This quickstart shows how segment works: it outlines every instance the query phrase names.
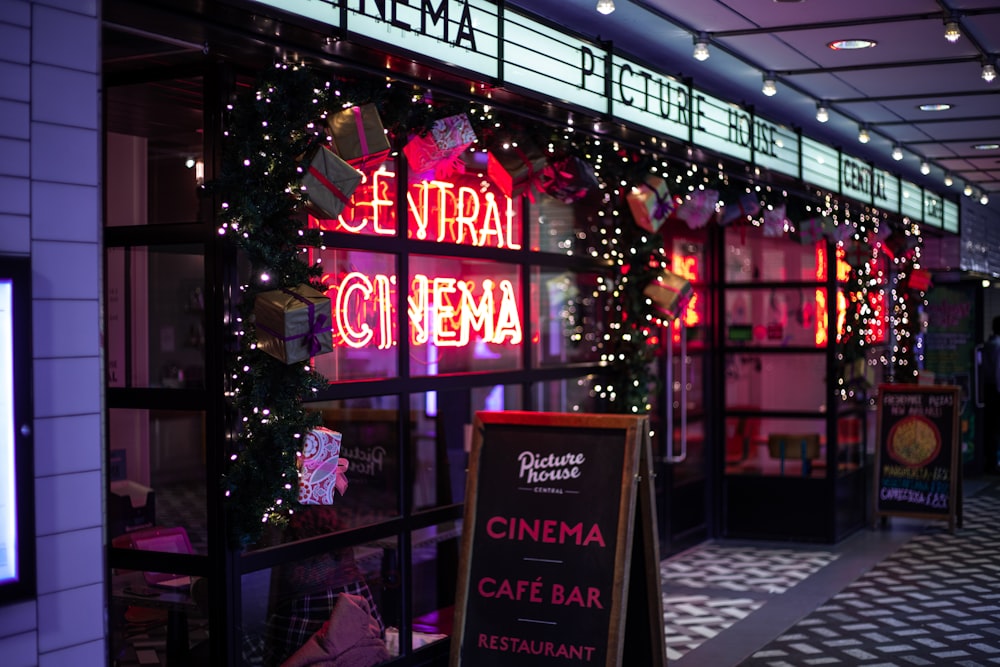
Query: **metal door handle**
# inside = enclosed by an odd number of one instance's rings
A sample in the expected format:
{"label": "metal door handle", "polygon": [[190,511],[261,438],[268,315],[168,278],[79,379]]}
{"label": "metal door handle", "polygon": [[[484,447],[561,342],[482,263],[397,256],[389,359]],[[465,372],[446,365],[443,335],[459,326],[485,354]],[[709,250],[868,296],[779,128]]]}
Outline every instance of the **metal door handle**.
{"label": "metal door handle", "polygon": [[672,464],[681,463],[687,458],[687,398],[686,379],[684,371],[684,362],[686,358],[686,329],[682,324],[678,324],[681,348],[680,431],[680,451],[678,455],[674,455],[674,442],[673,427],[674,421],[672,404],[673,390],[673,348],[670,333],[670,324],[663,328],[667,350],[665,365],[665,380],[663,407],[665,412],[666,426],[666,450],[662,458],[664,462]]}

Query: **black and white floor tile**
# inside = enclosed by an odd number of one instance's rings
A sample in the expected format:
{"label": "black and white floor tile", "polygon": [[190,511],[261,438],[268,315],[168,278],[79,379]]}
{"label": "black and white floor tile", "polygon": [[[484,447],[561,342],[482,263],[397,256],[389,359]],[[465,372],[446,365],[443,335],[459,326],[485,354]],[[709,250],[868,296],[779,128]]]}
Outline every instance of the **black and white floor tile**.
{"label": "black and white floor tile", "polygon": [[661,562],[661,575],[664,591],[663,603],[668,662],[675,660],[749,615],[761,607],[769,596],[782,594],[837,558],[838,554],[830,551],[800,549],[766,548],[751,546],[728,546],[710,543]]}
{"label": "black and white floor tile", "polygon": [[942,521],[899,520],[906,524],[897,532],[865,531],[857,536],[860,547],[849,543],[822,550],[803,545],[780,550],[711,542],[661,562],[668,661],[678,667],[730,667],[792,667],[818,665],[905,667],[925,665],[1000,666],[1000,507],[1000,485],[995,484],[964,500],[964,524],[952,535]]}
{"label": "black and white floor tile", "polygon": [[965,525],[952,534],[942,525],[928,527],[924,534],[914,537],[894,553],[742,664],[754,667],[783,667],[795,665],[877,665],[881,667],[923,665],[961,665],[967,667],[1000,665],[1000,533],[996,519],[1000,514],[1000,495],[984,494],[965,500]]}

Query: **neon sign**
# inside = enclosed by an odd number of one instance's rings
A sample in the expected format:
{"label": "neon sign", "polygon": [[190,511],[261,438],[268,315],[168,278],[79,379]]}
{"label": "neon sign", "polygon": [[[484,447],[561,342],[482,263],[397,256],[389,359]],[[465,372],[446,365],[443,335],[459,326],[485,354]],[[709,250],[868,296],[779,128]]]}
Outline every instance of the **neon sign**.
{"label": "neon sign", "polygon": [[[469,178],[466,185],[436,179],[418,181],[410,184],[406,194],[409,238],[450,244],[520,250],[520,223],[513,200],[500,192],[487,181]],[[373,172],[355,192],[349,204],[338,218],[329,220],[310,218],[310,225],[326,231],[393,236],[397,234],[396,199],[396,173],[383,168]]]}
{"label": "neon sign", "polygon": [[[523,334],[519,289],[511,279],[480,275],[474,280],[446,275],[411,274],[404,303],[397,294],[397,276],[383,271],[365,271],[352,264],[347,272],[323,275],[332,303],[334,347],[390,349],[397,344],[396,321],[398,307],[405,307],[411,345],[454,348],[483,343],[513,345],[522,344]],[[459,182],[435,179],[410,182],[406,191],[407,235],[410,239],[446,244],[514,250],[521,249],[521,222],[514,202],[487,181],[469,176],[458,176]],[[398,235],[399,191],[396,172],[382,168],[368,175],[340,216],[334,219],[309,218],[310,226],[324,231],[388,237]]]}
{"label": "neon sign", "polygon": [[[511,280],[504,279],[497,281],[487,278],[478,281],[447,277],[432,277],[422,274],[414,274],[410,283],[407,303],[410,343],[415,347],[431,344],[437,347],[463,347],[482,339],[485,343],[519,345],[524,338],[516,289]],[[338,277],[327,274],[322,279],[332,286],[329,291],[333,308],[333,345],[360,349],[374,346],[378,349],[389,349],[397,344],[395,330],[396,276],[383,274],[367,275],[356,270]]]}

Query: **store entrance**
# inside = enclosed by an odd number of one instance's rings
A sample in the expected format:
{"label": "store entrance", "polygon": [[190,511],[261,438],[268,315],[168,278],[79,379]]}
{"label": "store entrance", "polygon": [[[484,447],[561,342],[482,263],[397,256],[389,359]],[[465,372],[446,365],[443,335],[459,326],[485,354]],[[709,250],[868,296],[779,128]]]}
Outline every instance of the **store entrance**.
{"label": "store entrance", "polygon": [[666,340],[661,349],[663,355],[658,361],[663,389],[653,410],[659,424],[654,430],[654,452],[656,480],[657,511],[661,557],[672,555],[698,544],[709,537],[710,498],[709,469],[709,443],[705,405],[706,346],[700,338],[700,328],[688,328],[678,320],[666,329]]}
{"label": "store entrance", "polygon": [[700,543],[711,536],[712,515],[712,411],[709,404],[711,369],[712,332],[710,228],[689,229],[682,224],[668,224],[663,227],[663,251],[667,259],[666,268],[675,278],[689,281],[691,288],[688,299],[677,311],[677,315],[661,328],[656,363],[659,390],[651,396],[651,417],[656,479],[657,511],[661,556],[666,557]]}

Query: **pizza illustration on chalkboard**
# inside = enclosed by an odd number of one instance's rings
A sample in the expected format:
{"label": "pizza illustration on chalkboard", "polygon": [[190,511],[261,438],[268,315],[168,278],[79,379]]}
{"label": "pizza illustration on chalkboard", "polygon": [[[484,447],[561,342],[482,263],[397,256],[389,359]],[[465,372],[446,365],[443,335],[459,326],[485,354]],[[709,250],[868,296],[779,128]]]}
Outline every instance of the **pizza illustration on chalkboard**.
{"label": "pizza illustration on chalkboard", "polygon": [[917,415],[911,415],[902,419],[891,428],[887,444],[887,451],[894,460],[903,465],[910,467],[920,467],[934,460],[941,448],[941,437],[936,425],[925,417]]}

